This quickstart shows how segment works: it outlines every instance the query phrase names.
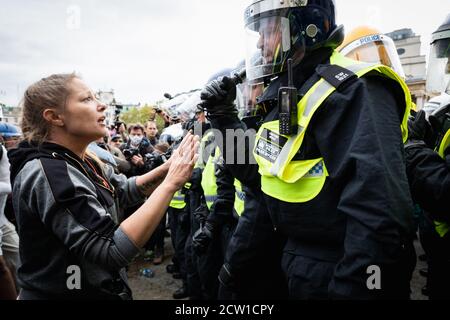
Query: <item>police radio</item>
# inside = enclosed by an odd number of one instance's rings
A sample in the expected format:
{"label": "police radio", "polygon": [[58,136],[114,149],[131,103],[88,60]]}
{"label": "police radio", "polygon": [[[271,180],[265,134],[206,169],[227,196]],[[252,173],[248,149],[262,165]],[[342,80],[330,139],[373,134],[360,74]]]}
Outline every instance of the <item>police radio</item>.
{"label": "police radio", "polygon": [[298,100],[298,94],[297,90],[294,85],[293,80],[292,59],[288,59],[288,87],[280,87],[278,94],[279,121],[279,128],[280,134],[290,136],[296,134],[298,130],[298,112],[297,108]]}

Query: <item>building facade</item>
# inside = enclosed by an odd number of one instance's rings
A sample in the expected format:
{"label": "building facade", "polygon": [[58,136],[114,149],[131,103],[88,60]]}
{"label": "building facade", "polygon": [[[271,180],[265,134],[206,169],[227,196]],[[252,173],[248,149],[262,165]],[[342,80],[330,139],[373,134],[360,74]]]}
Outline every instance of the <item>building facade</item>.
{"label": "building facade", "polygon": [[20,120],[22,112],[22,109],[19,107],[7,106],[4,104],[0,103],[0,121],[18,126],[20,125]]}
{"label": "building facade", "polygon": [[106,116],[106,126],[110,126],[115,124],[116,112],[116,102],[114,94],[114,90],[109,90],[111,91],[100,91],[96,92],[96,98],[107,106],[107,108],[105,112]]}
{"label": "building facade", "polygon": [[422,109],[425,102],[429,100],[426,90],[426,59],[424,55],[421,55],[421,41],[420,36],[416,35],[411,29],[401,29],[386,34],[394,40],[406,77],[406,82],[411,92],[412,97],[417,106],[418,110]]}

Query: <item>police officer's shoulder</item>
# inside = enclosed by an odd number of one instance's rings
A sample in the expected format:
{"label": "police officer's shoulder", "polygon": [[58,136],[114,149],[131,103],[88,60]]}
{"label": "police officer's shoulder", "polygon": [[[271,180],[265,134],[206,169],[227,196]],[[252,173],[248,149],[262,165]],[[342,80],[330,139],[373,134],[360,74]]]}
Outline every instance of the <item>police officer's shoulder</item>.
{"label": "police officer's shoulder", "polygon": [[347,101],[349,97],[356,98],[361,95],[368,97],[376,96],[375,100],[379,99],[380,101],[385,100],[386,97],[394,96],[395,100],[403,105],[406,97],[400,84],[392,79],[376,71],[372,71],[361,77],[351,77],[351,79],[345,82],[336,90],[332,96],[334,98],[345,98]]}
{"label": "police officer's shoulder", "polygon": [[316,73],[327,82],[334,87],[338,91],[342,91],[354,82],[358,80],[358,76],[351,71],[345,68],[338,65],[332,64],[321,64],[316,67]]}
{"label": "police officer's shoulder", "polygon": [[[377,108],[380,111],[387,112],[392,115],[393,109],[401,119],[402,117],[405,105],[405,98],[404,93],[400,85],[389,78],[381,76],[379,73],[370,73],[362,77],[354,79],[348,82],[339,89],[335,91],[324,101],[324,106],[319,109],[315,118],[330,117],[333,119],[344,117],[346,112],[362,112],[365,110]],[[396,108],[391,107],[396,104]]]}
{"label": "police officer's shoulder", "polygon": [[405,93],[399,82],[392,79],[377,72],[371,72],[365,76],[361,78],[361,81],[368,92],[369,95],[376,95],[376,99],[384,100],[386,97],[393,96],[398,104],[405,105]]}

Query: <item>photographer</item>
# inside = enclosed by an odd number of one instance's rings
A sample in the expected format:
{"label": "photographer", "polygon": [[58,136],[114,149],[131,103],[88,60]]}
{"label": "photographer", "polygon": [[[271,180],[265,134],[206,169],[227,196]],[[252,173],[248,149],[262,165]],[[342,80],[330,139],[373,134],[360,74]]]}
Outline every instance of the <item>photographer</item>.
{"label": "photographer", "polygon": [[[45,78],[30,86],[26,91],[22,102],[23,110],[22,127],[26,140],[8,154],[11,164],[11,178],[13,186],[13,201],[19,227],[21,265],[18,272],[19,282],[22,288],[19,299],[132,299],[131,292],[127,284],[125,268],[149,239],[164,215],[172,197],[190,178],[196,158],[195,154],[199,143],[189,133],[170,160],[155,170],[137,178],[126,179],[123,175],[115,175],[109,166],[102,164],[86,151],[89,144],[106,135],[106,106],[98,101],[87,85],[74,74],[59,74]],[[119,208],[125,208],[144,200],[149,197],[142,206],[126,219],[119,215]],[[72,288],[69,276],[76,271],[80,282]]]}
{"label": "photographer", "polygon": [[144,174],[157,166],[153,163],[155,159],[154,154],[154,149],[144,134],[145,131],[143,126],[139,124],[134,124],[129,126],[128,130],[129,136],[129,140],[123,147],[122,151],[126,159],[130,164],[131,168],[127,174],[128,177],[136,176]]}

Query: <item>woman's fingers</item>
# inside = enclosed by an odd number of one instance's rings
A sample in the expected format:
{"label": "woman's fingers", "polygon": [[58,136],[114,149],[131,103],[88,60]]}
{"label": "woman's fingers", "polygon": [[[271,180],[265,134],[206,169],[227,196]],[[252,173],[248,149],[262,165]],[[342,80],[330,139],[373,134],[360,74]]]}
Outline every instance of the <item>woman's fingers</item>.
{"label": "woman's fingers", "polygon": [[190,165],[193,167],[197,162],[199,157],[199,155],[197,154],[195,154],[193,159],[192,160]]}
{"label": "woman's fingers", "polygon": [[183,147],[178,150],[180,150],[180,154],[184,159],[188,159],[188,162],[191,162],[190,161],[194,155],[195,151],[195,140],[192,136],[190,139],[186,141],[186,143]]}
{"label": "woman's fingers", "polygon": [[192,135],[189,131],[183,139],[178,148],[179,149],[185,148],[184,147],[188,142],[189,141],[192,139]]}
{"label": "woman's fingers", "polygon": [[199,149],[199,144],[198,139],[193,139],[190,145],[188,150],[186,151],[185,160],[188,162],[186,163],[190,163],[197,153],[198,147]]}
{"label": "woman's fingers", "polygon": [[200,144],[199,142],[199,138],[192,135],[193,134],[188,134],[183,140],[178,149],[176,149],[171,157],[172,161],[167,178],[173,182],[177,186],[181,187],[190,179],[192,172],[194,166],[198,159],[197,150]]}

